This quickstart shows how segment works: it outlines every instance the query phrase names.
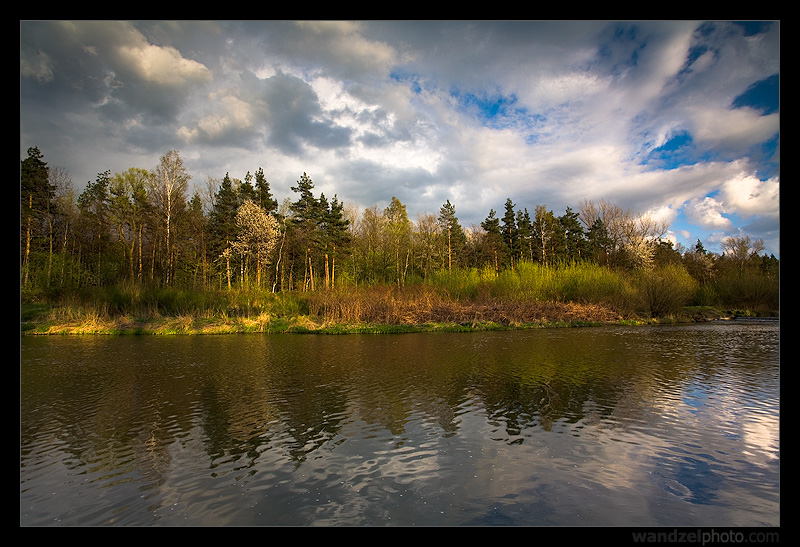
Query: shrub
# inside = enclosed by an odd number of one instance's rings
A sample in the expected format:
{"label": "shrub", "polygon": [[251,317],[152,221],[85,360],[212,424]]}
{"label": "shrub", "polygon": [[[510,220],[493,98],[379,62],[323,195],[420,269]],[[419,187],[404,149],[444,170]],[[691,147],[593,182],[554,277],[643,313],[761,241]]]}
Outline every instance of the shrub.
{"label": "shrub", "polygon": [[633,273],[633,284],[642,306],[653,317],[664,317],[676,314],[694,298],[699,288],[698,282],[680,265],[664,265],[652,269],[644,270],[638,270]]}
{"label": "shrub", "polygon": [[759,270],[749,270],[739,271],[731,269],[714,282],[714,288],[722,304],[731,307],[741,307],[756,310],[779,310],[779,279],[762,274]]}

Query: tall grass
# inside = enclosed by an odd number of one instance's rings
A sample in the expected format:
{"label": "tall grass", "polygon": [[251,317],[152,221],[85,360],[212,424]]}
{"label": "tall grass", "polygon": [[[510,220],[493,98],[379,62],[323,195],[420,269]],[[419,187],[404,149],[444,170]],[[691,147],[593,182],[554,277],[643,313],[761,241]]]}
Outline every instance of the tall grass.
{"label": "tall grass", "polygon": [[521,262],[514,268],[497,273],[490,267],[438,271],[429,278],[429,283],[449,297],[459,301],[481,301],[489,297],[496,300],[513,301],[541,301],[595,303],[607,303],[616,302],[626,287],[626,281],[623,275],[592,263],[570,263],[557,266],[548,266],[531,262]]}
{"label": "tall grass", "polygon": [[778,310],[779,293],[777,280],[753,273],[730,273],[702,286],[680,265],[664,266],[645,271],[618,271],[586,262],[548,266],[531,262],[524,262],[498,273],[491,267],[441,270],[422,280],[400,287],[396,285],[343,285],[334,289],[309,292],[291,291],[275,293],[261,289],[213,289],[197,290],[149,286],[132,283],[65,291],[53,302],[47,321],[55,323],[98,325],[113,318],[124,318],[127,323],[155,322],[165,318],[179,319],[176,329],[188,330],[198,324],[247,325],[248,329],[263,331],[309,319],[327,324],[378,324],[407,325],[433,323],[474,324],[496,322],[502,324],[556,321],[607,321],[614,317],[663,317],[678,314],[682,307],[692,304]]}
{"label": "tall grass", "polygon": [[456,268],[452,270],[443,269],[433,272],[429,277],[427,283],[438,290],[448,297],[456,301],[474,301],[485,292],[484,289],[486,285],[491,279],[485,271],[483,272],[474,267],[472,268]]}
{"label": "tall grass", "polygon": [[[522,262],[515,267],[498,273],[492,268],[463,268],[437,271],[425,281],[400,287],[393,285],[349,286],[332,290],[305,293],[299,301],[308,306],[306,312],[327,322],[411,324],[415,323],[451,321],[458,322],[503,317],[507,321],[530,316],[533,309],[544,309],[543,304],[574,304],[600,307],[629,314],[641,310],[655,314],[671,312],[673,308],[656,300],[655,289],[660,284],[648,285],[643,278],[636,283],[629,275],[590,263],[569,263],[556,266],[548,266],[531,262]],[[682,270],[662,275],[684,278],[689,276]],[[663,280],[659,286],[675,288]]]}
{"label": "tall grass", "polygon": [[286,317],[308,314],[308,305],[301,294],[291,292],[275,293],[265,290],[196,290],[149,286],[132,283],[124,283],[112,286],[88,288],[63,293],[57,301],[53,303],[51,314],[63,319],[83,317],[112,317],[127,316],[143,320],[165,317],[192,317],[199,318],[222,317],[252,317],[265,314]]}
{"label": "tall grass", "polygon": [[502,300],[519,301],[535,300],[557,302],[569,302],[603,304],[618,304],[620,297],[626,290],[626,280],[621,274],[591,263],[571,263],[554,266],[546,266],[538,263],[522,262],[515,269],[502,271],[497,277],[491,288],[491,293],[494,298]]}
{"label": "tall grass", "polygon": [[336,324],[447,325],[464,325],[472,327],[491,328],[510,325],[601,322],[614,321],[619,315],[603,306],[582,306],[535,300],[502,300],[479,294],[475,300],[453,298],[451,292],[454,288],[477,287],[480,293],[489,281],[481,281],[464,284],[471,277],[461,276],[459,282],[453,284],[439,283],[423,283],[402,287],[391,285],[351,288],[347,290],[319,291],[308,295],[310,314],[326,325]]}

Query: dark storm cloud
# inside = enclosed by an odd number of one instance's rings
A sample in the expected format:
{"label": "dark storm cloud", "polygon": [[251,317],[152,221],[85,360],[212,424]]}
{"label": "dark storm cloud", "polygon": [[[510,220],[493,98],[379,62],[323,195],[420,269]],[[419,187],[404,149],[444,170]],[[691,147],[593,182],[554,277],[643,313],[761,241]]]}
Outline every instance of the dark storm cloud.
{"label": "dark storm cloud", "polygon": [[164,124],[174,121],[189,96],[211,80],[210,71],[202,64],[182,57],[174,48],[161,48],[148,43],[138,31],[127,23],[92,21],[71,23],[54,21],[25,23],[25,31],[21,37],[21,60],[23,76],[33,74],[40,87],[26,86],[22,89],[47,93],[51,102],[68,108],[71,103],[77,111],[78,103],[84,100],[87,108],[94,107],[99,115],[116,122],[140,119],[149,124]]}
{"label": "dark storm cloud", "polygon": [[306,82],[296,77],[283,74],[278,74],[268,79],[265,88],[265,98],[269,112],[268,117],[270,123],[269,132],[269,143],[285,153],[294,154],[299,153],[304,144],[323,149],[342,147],[350,145],[351,131],[345,127],[337,126],[335,122],[324,117],[316,94]]}

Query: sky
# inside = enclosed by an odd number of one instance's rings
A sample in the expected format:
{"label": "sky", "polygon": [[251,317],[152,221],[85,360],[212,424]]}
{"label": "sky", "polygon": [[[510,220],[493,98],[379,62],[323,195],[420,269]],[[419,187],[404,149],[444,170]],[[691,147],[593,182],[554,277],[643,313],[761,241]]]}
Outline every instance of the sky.
{"label": "sky", "polygon": [[36,145],[49,165],[68,171],[78,192],[105,170],[118,174],[132,167],[153,169],[169,150],[178,150],[197,191],[227,175],[240,180],[262,168],[277,200],[298,198],[291,189],[306,172],[316,192],[358,208],[386,207],[395,196],[405,205],[412,221],[450,201],[462,226],[479,225],[493,208],[501,218],[507,198],[532,214],[539,204],[559,216],[585,202],[606,202],[668,222],[670,240],[691,249],[699,239],[708,251],[721,252],[720,241],[731,236],[764,240],[765,251],[779,257],[779,127],[780,21],[224,21],[48,21],[20,21],[20,160]]}

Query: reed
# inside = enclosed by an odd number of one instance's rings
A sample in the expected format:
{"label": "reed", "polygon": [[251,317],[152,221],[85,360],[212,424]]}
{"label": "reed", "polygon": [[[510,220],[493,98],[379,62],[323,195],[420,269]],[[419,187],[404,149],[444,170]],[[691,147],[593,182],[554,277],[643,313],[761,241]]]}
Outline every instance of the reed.
{"label": "reed", "polygon": [[591,263],[569,263],[551,266],[528,262],[522,262],[514,268],[501,272],[490,285],[490,292],[495,299],[514,302],[523,301],[570,302],[615,305],[619,303],[620,297],[625,291],[626,281],[622,274]]}
{"label": "reed", "polygon": [[440,283],[423,283],[405,287],[389,286],[375,286],[315,292],[308,295],[310,315],[317,318],[324,325],[339,324],[362,325],[366,324],[401,325],[450,325],[450,329],[457,325],[485,328],[514,325],[556,323],[605,322],[617,320],[619,315],[609,308],[599,305],[545,301],[529,298],[502,299],[484,296],[470,300],[453,298],[450,292],[454,286]]}
{"label": "reed", "polygon": [[435,272],[431,275],[427,283],[444,294],[450,299],[457,301],[472,301],[479,297],[484,291],[486,284],[491,282],[485,270],[479,270],[476,268],[455,268],[452,270],[442,269]]}
{"label": "reed", "polygon": [[752,272],[731,272],[702,286],[680,265],[663,266],[649,270],[619,271],[587,262],[549,266],[525,261],[499,273],[490,267],[441,270],[425,279],[401,286],[394,284],[356,285],[351,283],[328,289],[307,292],[291,291],[274,293],[261,289],[215,289],[197,290],[127,284],[62,292],[49,306],[38,305],[23,315],[23,330],[42,332],[148,332],[173,333],[246,332],[374,332],[391,326],[402,332],[422,326],[426,329],[505,328],[510,326],[601,323],[678,316],[684,306],[739,308],[770,311],[779,309],[778,280]]}
{"label": "reed", "polygon": [[626,291],[626,279],[619,273],[593,263],[571,263],[559,267],[553,281],[552,296],[561,301],[571,301],[585,303],[596,303],[619,304],[619,297]]}

